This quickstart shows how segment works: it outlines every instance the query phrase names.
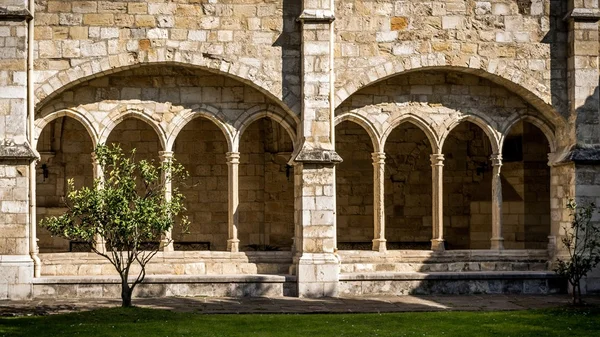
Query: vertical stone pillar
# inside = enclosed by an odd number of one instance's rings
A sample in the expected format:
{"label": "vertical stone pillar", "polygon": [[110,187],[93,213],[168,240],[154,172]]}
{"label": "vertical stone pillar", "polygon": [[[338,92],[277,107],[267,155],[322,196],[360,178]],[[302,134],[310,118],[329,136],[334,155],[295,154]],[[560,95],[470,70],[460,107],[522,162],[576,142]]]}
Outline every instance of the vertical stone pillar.
{"label": "vertical stone pillar", "polygon": [[[568,117],[570,137],[561,137],[560,141],[562,146],[572,149],[567,158],[571,165],[563,165],[555,170],[561,174],[560,180],[571,183],[570,187],[575,191],[567,197],[574,198],[579,205],[585,205],[598,200],[597,182],[600,177],[600,136],[599,92],[598,81],[600,74],[598,65],[600,61],[598,22],[600,18],[599,2],[595,0],[568,0],[569,11],[565,17],[568,27],[568,40],[569,48],[567,64],[568,99],[569,108]],[[590,273],[586,278],[582,291],[596,291],[600,290],[599,268]],[[557,206],[563,209],[562,227],[569,224],[571,220],[567,213],[565,199]],[[566,256],[567,254],[560,240],[561,229],[556,239],[558,243],[558,256]],[[591,220],[598,223],[597,217]],[[558,188],[567,190],[567,186]]]}
{"label": "vertical stone pillar", "polygon": [[599,72],[598,21],[600,17],[600,12],[598,6],[598,1],[578,0],[569,0],[569,11],[565,18],[567,22],[569,31],[568,39],[569,43],[568,64],[567,63],[568,79],[569,113],[574,133],[575,144],[600,144],[600,119],[598,114],[599,102],[598,84]]}
{"label": "vertical stone pillar", "polygon": [[493,154],[490,158],[492,162],[493,171],[492,182],[492,226],[491,249],[496,250],[503,250],[502,223],[502,193],[501,178],[502,154]]}
{"label": "vertical stone pillar", "polygon": [[31,11],[34,5],[32,0],[29,9],[25,0],[5,0],[0,2],[0,58],[2,69],[2,84],[0,90],[0,299],[24,299],[32,296],[32,283],[35,273],[39,273],[40,262],[37,253],[35,202],[35,162],[37,155],[33,148],[33,78],[32,70],[33,58],[33,20]]}
{"label": "vertical stone pillar", "polygon": [[[174,243],[172,239],[172,228],[164,233],[161,239],[160,245],[160,249],[165,252],[174,252]],[[172,190],[172,183],[171,174],[170,170],[163,171],[162,181],[164,185],[165,190],[164,191],[165,195],[165,199],[167,202],[171,200]],[[173,156],[173,151],[159,151],[159,157],[162,164],[168,164],[172,162]]]}
{"label": "vertical stone pillar", "polygon": [[295,220],[296,230],[294,264],[297,273],[298,293],[300,297],[338,296],[339,261],[334,252],[336,244],[335,163],[342,161],[334,149],[334,121],[333,84],[334,80],[333,57],[334,44],[333,21],[333,1],[325,1],[303,0],[303,12],[298,19],[301,24],[302,61],[301,80],[302,99],[300,136],[302,145],[295,158]]}
{"label": "vertical stone pillar", "polygon": [[374,198],[373,202],[374,212],[374,228],[373,251],[385,252],[387,250],[386,246],[385,231],[385,211],[384,196],[385,190],[384,186],[385,168],[385,159],[386,157],[384,152],[374,152],[372,155],[374,171],[374,179],[373,183],[374,191]]}
{"label": "vertical stone pillar", "polygon": [[239,172],[240,152],[227,152],[228,178],[228,231],[227,250],[231,252],[239,252],[238,226],[239,222],[239,213],[238,209],[239,203]]}
{"label": "vertical stone pillar", "polygon": [[431,249],[434,251],[441,251],[445,250],[443,231],[443,178],[444,154],[432,154],[430,157],[432,169],[432,232]]}
{"label": "vertical stone pillar", "polygon": [[[98,188],[103,188],[104,180],[104,175],[102,167],[98,161],[97,155],[94,151],[92,154],[91,152],[91,157],[93,168],[93,176],[95,181],[98,181]],[[106,247],[104,238],[100,235],[96,233],[95,242],[95,248],[98,252],[105,253],[106,251]]]}

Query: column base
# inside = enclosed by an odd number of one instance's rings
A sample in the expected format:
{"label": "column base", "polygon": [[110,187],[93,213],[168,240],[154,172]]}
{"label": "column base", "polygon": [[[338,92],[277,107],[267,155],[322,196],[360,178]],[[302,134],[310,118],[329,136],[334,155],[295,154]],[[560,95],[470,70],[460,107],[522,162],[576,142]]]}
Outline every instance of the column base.
{"label": "column base", "polygon": [[305,253],[295,259],[296,270],[297,274],[298,297],[312,298],[331,297],[338,297],[339,273],[339,261],[333,253]]}
{"label": "column base", "polygon": [[173,252],[174,250],[174,244],[173,240],[166,240],[162,239],[160,243],[160,250],[164,252]]}
{"label": "column base", "polygon": [[373,241],[372,239],[373,245],[372,251],[377,251],[382,253],[387,251],[387,247],[386,244],[387,240],[385,239],[374,239]]}
{"label": "column base", "polygon": [[231,239],[227,241],[227,250],[230,252],[236,253],[239,252],[239,244],[240,240],[238,239]]}
{"label": "column base", "polygon": [[432,239],[431,242],[431,250],[434,251],[445,251],[445,240],[441,239]]}
{"label": "column base", "polygon": [[20,300],[31,299],[33,295],[33,286],[34,264],[30,256],[28,255],[0,255],[0,300]]}
{"label": "column base", "polygon": [[503,243],[504,239],[500,237],[501,238],[492,238],[491,241],[491,250],[503,250],[504,248]]}

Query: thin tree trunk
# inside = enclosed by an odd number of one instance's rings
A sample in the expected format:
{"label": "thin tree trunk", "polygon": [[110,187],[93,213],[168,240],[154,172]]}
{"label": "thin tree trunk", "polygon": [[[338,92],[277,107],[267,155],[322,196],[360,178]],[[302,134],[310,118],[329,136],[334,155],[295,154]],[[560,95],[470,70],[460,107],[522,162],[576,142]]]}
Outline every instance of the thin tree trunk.
{"label": "thin tree trunk", "polygon": [[132,305],[132,295],[133,289],[129,287],[128,283],[125,281],[126,282],[122,282],[121,296],[122,300],[122,307],[131,307]]}

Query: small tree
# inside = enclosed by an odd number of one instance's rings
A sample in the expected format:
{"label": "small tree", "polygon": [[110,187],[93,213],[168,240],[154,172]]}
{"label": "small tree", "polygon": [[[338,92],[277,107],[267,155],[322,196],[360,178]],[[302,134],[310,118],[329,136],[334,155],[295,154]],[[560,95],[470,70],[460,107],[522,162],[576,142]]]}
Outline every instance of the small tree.
{"label": "small tree", "polygon": [[[98,162],[104,175],[104,179],[95,179],[93,188],[85,187],[75,191],[72,178],[68,181],[67,212],[60,216],[47,218],[41,221],[41,225],[48,229],[52,234],[70,240],[82,241],[90,244],[92,251],[108,259],[120,275],[122,307],[130,307],[134,288],[145,279],[146,265],[158,253],[159,245],[144,244],[150,241],[157,242],[166,231],[173,227],[176,217],[186,210],[183,205],[183,196],[174,185],[169,199],[165,195],[165,183],[187,175],[182,166],[173,162],[155,164],[145,160],[135,162],[135,149],[131,152],[131,156],[127,157],[118,145],[112,146],[98,145],[96,152]],[[101,237],[105,243],[105,250],[100,249],[95,245]],[[136,276],[130,267],[139,264],[140,269]],[[186,218],[182,217],[182,225],[188,224]]]}
{"label": "small tree", "polygon": [[582,305],[581,290],[581,279],[596,266],[600,263],[600,228],[591,221],[596,207],[593,203],[581,208],[571,199],[567,204],[572,220],[570,228],[564,227],[565,234],[562,241],[570,256],[565,260],[558,258],[555,270],[558,274],[566,278],[572,287],[572,292],[573,304]]}

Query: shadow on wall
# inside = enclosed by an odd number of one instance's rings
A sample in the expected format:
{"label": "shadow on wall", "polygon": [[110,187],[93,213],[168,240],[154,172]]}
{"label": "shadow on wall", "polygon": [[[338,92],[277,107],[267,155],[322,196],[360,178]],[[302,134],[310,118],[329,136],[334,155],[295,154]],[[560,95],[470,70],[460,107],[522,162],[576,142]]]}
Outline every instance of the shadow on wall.
{"label": "shadow on wall", "polygon": [[299,111],[299,107],[294,106],[300,103],[297,98],[300,97],[300,82],[301,60],[300,56],[301,50],[301,39],[300,24],[296,21],[302,11],[301,1],[295,0],[283,0],[283,26],[281,34],[272,46],[281,48],[282,66],[282,95],[284,103],[295,111]]}

